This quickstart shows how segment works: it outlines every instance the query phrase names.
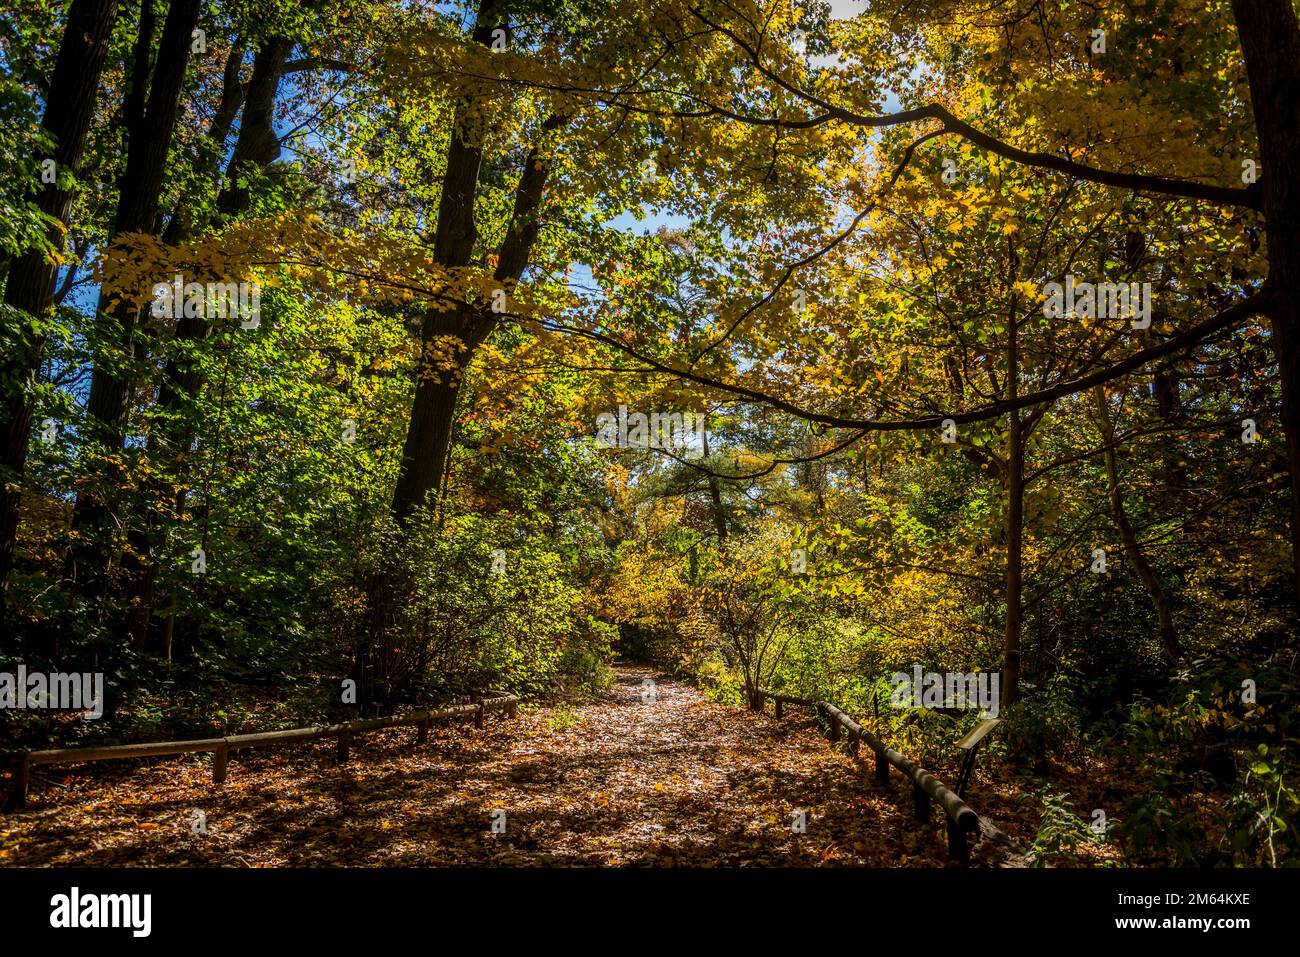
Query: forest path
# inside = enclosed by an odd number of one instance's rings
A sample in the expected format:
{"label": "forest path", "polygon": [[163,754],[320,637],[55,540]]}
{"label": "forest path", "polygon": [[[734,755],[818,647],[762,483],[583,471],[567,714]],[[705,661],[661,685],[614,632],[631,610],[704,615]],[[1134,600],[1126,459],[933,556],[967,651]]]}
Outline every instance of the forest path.
{"label": "forest path", "polygon": [[[807,716],[791,713],[781,720],[715,704],[698,690],[643,666],[619,665],[616,683],[602,701],[521,711],[517,720],[490,717],[481,731],[462,723],[431,728],[428,745],[414,745],[411,728],[375,733],[354,742],[351,762],[337,766],[332,742],[244,753],[232,758],[227,784],[214,788],[203,757],[54,769],[33,788],[31,811],[0,817],[0,864],[276,866],[583,865],[722,866],[785,865],[946,866],[943,823],[919,824],[911,818],[909,791],[897,784],[887,792],[874,785],[866,768],[829,747]],[[492,833],[493,811],[504,811],[504,833]],[[791,830],[796,810],[806,815],[806,833]],[[207,834],[193,834],[197,810],[205,815]]]}

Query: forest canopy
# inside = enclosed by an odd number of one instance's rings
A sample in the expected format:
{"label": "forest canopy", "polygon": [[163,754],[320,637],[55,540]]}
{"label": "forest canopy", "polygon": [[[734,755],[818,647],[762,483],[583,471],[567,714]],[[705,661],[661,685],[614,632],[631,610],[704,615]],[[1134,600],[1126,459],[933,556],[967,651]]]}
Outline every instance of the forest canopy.
{"label": "forest canopy", "polygon": [[[991,712],[1003,721],[988,750],[990,787],[1031,796],[1028,833],[1040,861],[1274,865],[1296,861],[1296,665],[1300,563],[1300,29],[1293,0],[1138,0],[1132,3],[762,0],[355,0],[34,0],[0,12],[0,425],[4,430],[0,668],[105,674],[102,720],[0,710],[0,735],[22,748],[177,738],[384,713],[498,691],[534,702],[591,700],[607,692],[615,657],[653,662],[732,707],[762,708],[761,688],[838,704],[923,760],[950,761],[953,742]],[[997,680],[994,710],[897,694],[912,670]],[[1086,818],[1103,792],[1118,823],[1099,837]]]}

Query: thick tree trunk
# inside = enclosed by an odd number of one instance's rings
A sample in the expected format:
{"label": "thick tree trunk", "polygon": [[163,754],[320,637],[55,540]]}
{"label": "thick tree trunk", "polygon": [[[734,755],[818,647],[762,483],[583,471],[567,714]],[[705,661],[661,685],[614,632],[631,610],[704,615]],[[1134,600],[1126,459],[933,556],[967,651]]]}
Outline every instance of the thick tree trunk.
{"label": "thick tree trunk", "polygon": [[[427,310],[421,328],[421,361],[416,371],[416,388],[391,508],[394,519],[404,528],[416,512],[431,505],[430,496],[441,487],[445,475],[459,389],[474,348],[488,332],[475,307],[465,304],[451,311]],[[483,155],[484,118],[481,105],[464,98],[457,104],[449,143],[433,246],[437,263],[448,268],[466,267],[470,263],[478,236],[474,207]],[[352,669],[363,708],[387,708],[394,692],[390,678],[395,657],[400,651],[400,638],[396,633],[400,584],[390,570],[378,569],[367,584],[367,612]],[[495,0],[480,0],[473,40],[489,47],[495,19]],[[446,370],[424,360],[435,356],[452,358],[454,368]]]}
{"label": "thick tree trunk", "polygon": [[[1172,364],[1165,368],[1158,368],[1153,374],[1153,390],[1159,415],[1162,423],[1167,429],[1185,425],[1185,417],[1179,392],[1179,377]],[[1161,439],[1161,452],[1165,491],[1170,503],[1176,505],[1187,488],[1187,469],[1181,458],[1180,441],[1176,434],[1168,433]]]}
{"label": "thick tree trunk", "polygon": [[[119,200],[110,241],[125,233],[154,231],[164,183],[165,163],[179,115],[180,96],[189,58],[192,31],[197,23],[200,0],[172,0],[165,22],[145,108],[128,121],[127,161],[119,186]],[[91,426],[106,445],[118,449],[123,444],[131,380],[101,362],[94,371],[87,412]],[[131,306],[111,306],[106,297],[101,297],[99,312],[108,315],[121,324],[120,345],[129,357],[134,352],[134,331],[140,311]],[[135,87],[147,72],[141,67],[154,43],[146,3],[136,50],[137,63],[132,91],[128,95],[128,109],[143,100],[143,92]]]}
{"label": "thick tree trunk", "polygon": [[418,378],[399,476],[393,497],[392,512],[399,523],[405,524],[416,510],[430,505],[430,495],[440,490],[445,475],[449,450],[454,427],[456,407],[464,370],[469,358],[469,346],[463,345],[457,349],[456,369],[426,374]]}
{"label": "thick tree trunk", "polygon": [[[424,355],[450,355],[455,368],[441,371],[422,362],[417,374],[416,392],[392,507],[393,516],[403,525],[416,509],[429,505],[429,495],[439,492],[446,472],[458,393],[475,351],[496,327],[497,315],[488,308],[467,303],[454,310],[428,310],[421,331]],[[549,167],[545,157],[545,143],[538,143],[531,149],[518,182],[511,222],[500,248],[494,276],[504,290],[513,290],[526,267],[541,228],[539,215]],[[476,187],[482,150],[452,138],[443,198],[453,193],[463,196],[461,204],[443,208],[440,214],[447,216],[445,231],[441,220],[435,241],[441,264],[448,267],[468,265],[477,232],[473,215],[473,191]],[[568,123],[567,117],[555,114],[542,125],[542,137]]]}
{"label": "thick tree trunk", "polygon": [[[179,116],[181,93],[191,51],[192,33],[198,21],[200,0],[171,0],[151,76],[149,65],[155,42],[152,6],[143,4],[132,70],[124,105],[127,121],[126,163],[119,184],[119,196],[110,242],[125,233],[154,231],[165,178],[165,164]],[[113,303],[103,294],[97,307],[110,342],[115,338],[129,368],[121,371],[114,361],[96,361],[87,408],[88,441],[105,453],[123,449],[133,381],[128,371],[137,349],[136,328],[141,311],[129,303]],[[72,523],[76,532],[70,570],[80,592],[101,595],[113,554],[109,530],[110,505],[101,494],[78,495]]]}
{"label": "thick tree trunk", "polygon": [[[249,191],[238,186],[238,173],[253,167],[263,171],[280,157],[281,149],[273,127],[275,98],[294,42],[278,37],[269,39],[255,56],[253,70],[246,90],[239,84],[239,69],[244,47],[237,41],[228,58],[218,110],[207,133],[219,157],[224,153],[224,146],[241,101],[244,105],[240,130],[227,171],[227,183],[217,197],[216,207],[224,218],[233,219],[246,211],[250,198]],[[172,423],[183,420],[186,407],[200,391],[204,381],[193,361],[182,353],[165,363],[157,404],[163,415],[163,425],[150,435],[149,449],[170,459],[170,467],[176,470],[173,506],[177,515],[185,508],[185,458],[193,439],[193,429]],[[145,648],[156,595],[157,568],[155,558],[158,516],[147,515],[141,520],[148,526],[139,547],[143,555],[126,586],[128,613],[126,626],[128,641],[138,650]],[[201,341],[212,334],[211,322],[202,315],[177,319],[175,339],[181,342]],[[185,221],[179,209],[170,222],[165,240],[179,243],[209,224]],[[170,658],[168,636],[175,630],[169,621],[164,627],[160,651]],[[153,495],[163,494],[155,483]]]}
{"label": "thick tree trunk", "polygon": [[[3,459],[0,463],[0,618],[4,612],[16,545],[22,482],[29,443],[32,409],[29,392],[39,373],[45,337],[29,326],[30,318],[43,319],[52,306],[57,269],[40,250],[29,250],[13,261],[8,270],[4,304],[26,316],[8,315],[4,321],[29,325],[23,334],[13,337],[24,345],[5,358],[3,372]],[[51,80],[42,124],[54,141],[53,159],[63,181],[44,185],[36,201],[42,212],[65,224],[72,205],[73,193],[66,188],[68,173],[76,174],[81,165],[117,9],[117,0],[73,0]],[[51,245],[62,245],[61,232],[52,227],[46,235]]]}
{"label": "thick tree trunk", "polygon": [[1117,453],[1113,444],[1114,431],[1106,401],[1104,388],[1099,386],[1094,389],[1094,397],[1098,415],[1098,424],[1104,447],[1103,455],[1107,476],[1109,497],[1113,519],[1119,532],[1122,545],[1129,560],[1151,599],[1157,613],[1159,638],[1164,656],[1172,663],[1176,663],[1182,656],[1181,644],[1173,622],[1171,607],[1158,577],[1145,557],[1126,513],[1118,475]]}
{"label": "thick tree trunk", "polygon": [[279,84],[284,75],[286,64],[295,42],[285,37],[273,37],[263,44],[256,54],[247,92],[240,132],[228,169],[229,181],[218,197],[217,209],[226,219],[238,216],[248,209],[250,198],[248,190],[240,186],[238,178],[241,171],[247,172],[249,168],[264,170],[280,156],[281,150],[279,139],[274,128],[274,110]]}
{"label": "thick tree trunk", "polygon": [[[464,302],[455,310],[427,310],[421,330],[422,357],[451,358],[451,368],[438,368],[436,363],[422,361],[416,373],[416,390],[391,508],[392,516],[404,527],[420,509],[429,507],[445,482],[459,392],[474,353],[496,326],[499,317],[486,304]],[[483,155],[482,143],[485,121],[482,104],[465,99],[457,105],[444,175],[434,247],[438,263],[449,270],[471,264],[478,235],[474,207]],[[544,121],[539,141],[528,154],[516,188],[511,221],[498,252],[494,277],[508,296],[522,276],[540,232],[540,210],[549,169],[545,138],[569,121],[559,113]],[[390,668],[400,653],[400,641],[390,632],[397,618],[397,583],[383,571],[374,574],[368,590],[368,617],[356,659],[357,687],[381,689],[384,700],[392,696],[389,674],[368,673],[366,668]],[[492,43],[492,30],[499,24],[496,0],[481,0],[473,40],[486,46]]]}
{"label": "thick tree trunk", "polygon": [[[440,487],[445,468],[462,371],[469,363],[478,310],[468,305],[447,312],[431,309],[426,313],[421,332],[422,356],[447,353],[448,343],[456,343],[451,356],[455,370],[434,370],[422,363],[417,371],[416,390],[392,505],[393,516],[403,525],[417,509],[429,506],[429,495]],[[466,98],[456,105],[442,186],[434,245],[437,263],[450,269],[469,265],[478,236],[474,207],[483,156],[484,117],[482,107]],[[472,40],[488,47],[491,42],[493,0],[481,0]]]}
{"label": "thick tree trunk", "polygon": [[[215,184],[219,186],[226,152],[225,145],[235,120],[246,101],[249,90],[256,88],[257,78],[256,72],[247,86],[240,80],[243,60],[247,50],[247,40],[236,36],[228,53],[223,72],[222,92],[212,119],[205,134],[213,159],[207,172]],[[169,245],[177,245],[190,240],[202,227],[187,215],[190,203],[183,197],[173,212],[162,239]]]}
{"label": "thick tree trunk", "polygon": [[1278,362],[1282,401],[1282,427],[1285,434],[1291,489],[1291,522],[1295,600],[1300,604],[1300,27],[1292,0],[1233,0],[1233,9],[1247,70],[1260,151],[1262,203],[1267,235],[1270,283],[1280,292],[1269,312],[1273,348]]}

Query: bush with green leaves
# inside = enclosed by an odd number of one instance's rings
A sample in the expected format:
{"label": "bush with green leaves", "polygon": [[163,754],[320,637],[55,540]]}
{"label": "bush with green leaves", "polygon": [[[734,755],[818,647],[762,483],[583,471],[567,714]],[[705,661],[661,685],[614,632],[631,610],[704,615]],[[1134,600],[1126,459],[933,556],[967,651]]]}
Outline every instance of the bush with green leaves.
{"label": "bush with green leaves", "polygon": [[999,736],[1009,755],[1022,761],[1041,764],[1053,755],[1062,753],[1081,738],[1082,718],[1078,704],[1077,682],[1069,663],[1065,661],[1048,680],[1043,688],[1024,688],[1024,696],[1018,701],[1004,709],[1000,716],[1004,719]]}
{"label": "bush with green leaves", "polygon": [[1126,824],[1118,830],[1134,859],[1188,866],[1284,866],[1300,859],[1300,837],[1293,822],[1300,816],[1300,798],[1289,772],[1300,759],[1294,701],[1300,685],[1290,668],[1290,656],[1271,655],[1258,661],[1246,655],[1199,659],[1187,664],[1161,702],[1147,699],[1134,703],[1109,746],[1123,748],[1138,777],[1140,792],[1131,799]]}
{"label": "bush with green leaves", "polygon": [[592,619],[585,609],[583,593],[564,554],[549,540],[504,516],[490,519],[480,515],[460,515],[438,521],[413,521],[404,536],[391,529],[373,540],[370,558],[400,589],[403,599],[400,615],[384,639],[398,649],[398,671],[391,676],[402,697],[428,699],[498,690],[529,696],[576,690],[595,693],[610,682],[607,668],[614,628]]}
{"label": "bush with green leaves", "polygon": [[1038,830],[1026,854],[1031,867],[1041,867],[1070,862],[1076,859],[1079,851],[1087,846],[1101,844],[1104,835],[1096,833],[1091,825],[1076,814],[1068,794],[1044,791],[1037,795],[1043,806],[1043,816]]}

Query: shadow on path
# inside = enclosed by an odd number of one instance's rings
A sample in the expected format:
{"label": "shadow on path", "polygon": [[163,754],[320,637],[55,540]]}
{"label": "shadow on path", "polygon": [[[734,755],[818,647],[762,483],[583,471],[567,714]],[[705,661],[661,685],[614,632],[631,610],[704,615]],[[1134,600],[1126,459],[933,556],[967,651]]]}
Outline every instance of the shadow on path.
{"label": "shadow on path", "polygon": [[[881,790],[861,767],[830,748],[808,719],[753,714],[712,703],[699,691],[642,666],[622,665],[606,698],[583,706],[522,711],[517,720],[491,719],[481,732],[464,723],[433,729],[427,745],[417,746],[409,729],[375,733],[355,742],[350,764],[338,766],[331,742],[234,756],[225,786],[211,786],[206,758],[62,768],[35,782],[29,811],[0,818],[0,863],[12,865],[421,866],[495,865],[802,866],[824,865],[947,866],[942,825],[913,822],[905,789]],[[206,816],[207,834],[192,834],[197,810]],[[806,833],[793,831],[797,811],[806,819]]]}

